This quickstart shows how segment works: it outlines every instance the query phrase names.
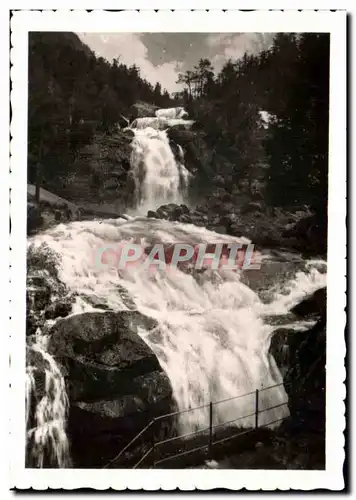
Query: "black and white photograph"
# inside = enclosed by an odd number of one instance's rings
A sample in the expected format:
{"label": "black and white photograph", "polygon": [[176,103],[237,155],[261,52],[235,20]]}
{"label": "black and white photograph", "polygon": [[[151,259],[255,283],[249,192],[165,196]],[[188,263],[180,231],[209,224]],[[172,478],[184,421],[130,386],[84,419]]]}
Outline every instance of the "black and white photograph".
{"label": "black and white photograph", "polygon": [[[328,474],[332,420],[327,403],[333,400],[336,417],[342,418],[342,379],[344,328],[342,309],[329,295],[343,298],[344,282],[330,281],[329,272],[334,251],[330,246],[331,183],[331,162],[343,178],[347,166],[338,160],[331,152],[332,51],[332,30],[315,23],[315,30],[263,27],[243,32],[243,21],[235,31],[206,30],[203,18],[197,31],[155,29],[129,30],[125,22],[117,29],[90,30],[87,23],[44,29],[28,28],[26,72],[26,140],[23,144],[22,187],[26,181],[25,266],[24,313],[25,372],[20,373],[25,411],[21,433],[26,433],[22,458],[26,473],[66,469],[87,470],[88,483],[91,473],[124,475],[131,471],[179,470],[193,478],[234,470],[242,485],[244,472],[311,472]],[[343,443],[335,425],[335,457],[343,457]],[[329,365],[330,346],[339,337],[340,352]],[[340,232],[345,202],[340,191]],[[329,320],[333,306],[341,321]],[[335,386],[330,381],[329,367],[335,370]],[[340,94],[341,109],[347,96]]]}

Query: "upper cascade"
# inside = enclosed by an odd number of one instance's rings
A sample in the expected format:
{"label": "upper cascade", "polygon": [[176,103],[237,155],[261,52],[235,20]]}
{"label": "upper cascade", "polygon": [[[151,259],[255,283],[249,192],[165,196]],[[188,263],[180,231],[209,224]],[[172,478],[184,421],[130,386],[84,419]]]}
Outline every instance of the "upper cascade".
{"label": "upper cascade", "polygon": [[186,195],[189,182],[190,174],[184,165],[184,151],[178,144],[179,157],[176,158],[171,148],[170,140],[167,134],[167,128],[180,124],[190,126],[194,121],[183,119],[188,113],[181,107],[167,109],[160,109],[156,111],[156,117],[149,117],[137,118],[126,128],[134,131],[134,137],[132,143],[132,152],[130,161],[132,174],[135,184],[135,193],[136,209],[138,213],[145,214],[149,210],[154,210],[163,204],[172,203],[180,204],[186,201]]}

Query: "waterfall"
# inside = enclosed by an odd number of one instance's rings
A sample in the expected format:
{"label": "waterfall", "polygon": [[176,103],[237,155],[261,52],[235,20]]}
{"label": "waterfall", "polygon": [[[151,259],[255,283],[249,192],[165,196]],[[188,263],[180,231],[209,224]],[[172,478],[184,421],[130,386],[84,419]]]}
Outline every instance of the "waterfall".
{"label": "waterfall", "polygon": [[142,129],[132,129],[135,134],[132,144],[131,165],[131,169],[135,182],[135,192],[136,208],[138,213],[146,214],[148,210],[154,210],[165,204],[172,203],[180,204],[184,202],[190,174],[183,164],[182,150],[180,150],[181,161],[177,161],[171,149],[167,132],[163,130],[156,130],[151,127],[147,127]]}
{"label": "waterfall", "polygon": [[[268,303],[264,303],[255,292],[242,282],[240,273],[220,270],[195,275],[178,270],[167,273],[159,269],[150,273],[134,266],[124,270],[98,268],[93,257],[96,249],[117,243],[139,241],[146,247],[157,241],[170,242],[237,242],[241,240],[191,225],[136,216],[129,221],[121,219],[100,222],[93,221],[75,222],[49,230],[36,238],[35,244],[39,246],[44,242],[61,257],[60,277],[70,290],[82,297],[79,308],[73,311],[92,310],[89,299],[93,298],[113,310],[126,310],[131,307],[157,320],[160,326],[160,335],[152,337],[146,332],[141,333],[142,337],[151,347],[170,379],[176,401],[180,410],[197,407],[212,401],[219,401],[282,383],[282,377],[269,350],[274,328],[265,318],[284,315],[304,297],[326,284],[325,268],[311,261],[291,279],[279,278],[278,287],[274,286]],[[220,422],[254,413],[255,398],[251,396],[215,405],[215,421]],[[260,410],[287,403],[287,396],[283,385],[260,392]],[[180,422],[182,431],[205,427],[208,423],[207,409],[202,409],[182,414]],[[260,414],[261,425],[273,422],[288,415],[287,405]],[[117,291],[119,287],[126,292],[134,305],[129,307]],[[253,416],[238,422],[242,426],[252,426]],[[268,261],[263,265],[268,269]]]}
{"label": "waterfall", "polygon": [[[70,467],[71,463],[68,438],[65,431],[68,406],[68,402],[64,379],[60,369],[54,359],[47,351],[47,337],[38,332],[34,343],[28,349],[26,368],[26,431],[27,435],[26,444],[26,463],[31,467],[41,468],[45,466],[56,466],[61,468]],[[44,375],[44,380],[40,379]]]}
{"label": "waterfall", "polygon": [[[174,397],[180,411],[199,407],[199,409],[181,414],[179,422],[181,433],[207,427],[209,422],[208,408],[201,408],[211,401],[214,405],[214,424],[235,420],[232,425],[250,427],[254,425],[255,391],[259,390],[260,425],[278,426],[280,419],[288,416],[287,395],[282,383],[282,376],[269,349],[275,326],[267,318],[283,316],[303,298],[326,284],[326,263],[319,261],[308,261],[292,277],[271,271],[275,279],[272,287],[266,280],[268,302],[247,286],[239,271],[209,270],[199,273],[187,272],[177,269],[168,273],[158,268],[151,272],[135,266],[122,270],[112,267],[103,268],[97,265],[95,256],[98,249],[128,242],[138,243],[148,247],[155,243],[243,243],[249,240],[219,234],[194,225],[148,218],[143,214],[164,204],[185,202],[190,175],[184,165],[184,151],[178,146],[178,160],[172,151],[167,132],[149,127],[134,129],[131,160],[131,173],[135,179],[136,216],[102,221],[79,221],[59,225],[35,236],[30,241],[40,253],[43,242],[59,257],[58,276],[70,292],[77,295],[72,314],[93,310],[93,301],[115,311],[133,308],[156,320],[159,326],[159,334],[140,331],[141,336],[154,352],[171,382]],[[46,449],[55,449],[52,459],[60,468],[69,464],[68,441],[64,430],[68,404],[62,375],[54,360],[46,351],[43,338],[32,346],[42,358],[46,368],[44,394],[35,411],[35,426],[27,430],[29,439],[33,439],[36,466],[44,466]],[[27,370],[27,417],[31,420],[30,401],[35,389],[34,365],[29,364]],[[261,283],[269,269],[269,255],[262,253]],[[122,290],[130,300],[124,300],[118,290]],[[250,395],[234,399],[246,393]]]}

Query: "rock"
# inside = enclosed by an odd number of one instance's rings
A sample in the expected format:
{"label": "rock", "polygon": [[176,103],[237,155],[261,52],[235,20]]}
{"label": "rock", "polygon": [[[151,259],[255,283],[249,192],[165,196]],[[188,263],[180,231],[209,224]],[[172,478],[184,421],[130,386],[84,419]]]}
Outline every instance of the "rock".
{"label": "rock", "polygon": [[38,328],[42,329],[44,327],[46,320],[66,316],[71,312],[75,295],[69,292],[65,285],[61,282],[58,276],[58,261],[57,256],[44,244],[39,247],[32,245],[28,248],[27,255],[26,303],[27,324],[26,335],[31,335],[35,334]]}
{"label": "rock", "polygon": [[190,214],[190,210],[189,209],[186,205],[182,204],[183,205],[180,205],[181,210],[183,214],[187,214],[188,215]]}
{"label": "rock", "polygon": [[244,233],[240,223],[232,223],[229,228],[229,234],[230,234],[237,237],[246,236]]}
{"label": "rock", "polygon": [[291,240],[293,247],[307,254],[314,254],[325,255],[327,250],[327,222],[326,217],[323,213],[322,215],[312,214],[300,219],[300,220],[291,225],[283,232],[283,236]]}
{"label": "rock", "polygon": [[326,317],[326,307],[327,291],[326,287],[320,289],[313,293],[313,295],[307,298],[292,308],[291,312],[301,317],[303,317],[315,314],[321,315],[322,317]]}
{"label": "rock", "polygon": [[179,221],[183,223],[191,224],[192,222],[190,215],[186,215],[184,214],[180,216]]}
{"label": "rock", "polygon": [[255,201],[251,201],[246,205],[241,208],[241,213],[246,214],[244,213],[255,212],[261,212],[264,210],[263,205],[261,202]]}
{"label": "rock", "polygon": [[[147,216],[157,218],[169,220],[173,221],[190,222],[190,212],[189,208],[185,205],[167,204],[162,206],[158,208],[156,212],[150,211],[148,212]],[[206,221],[208,220],[206,217]]]}
{"label": "rock", "polygon": [[168,378],[161,368],[156,356],[147,344],[143,341],[138,332],[145,331],[158,336],[156,321],[135,311],[122,311],[120,312],[97,312],[75,315],[59,321],[49,331],[50,339],[48,349],[63,367],[70,403],[69,430],[75,466],[103,466],[109,459],[114,457],[127,442],[131,439],[155,416],[172,411],[175,407],[172,398],[171,386]]}
{"label": "rock", "polygon": [[30,234],[34,231],[42,227],[44,221],[42,216],[40,207],[35,203],[29,203],[28,201],[27,206],[27,233]]}
{"label": "rock", "polygon": [[213,227],[210,229],[216,232],[217,233],[222,234],[226,234],[226,230],[225,226],[219,225],[220,226]]}
{"label": "rock", "polygon": [[284,378],[285,382],[285,386],[289,396],[289,405],[291,412],[293,425],[297,428],[303,428],[305,431],[309,429],[317,434],[321,432],[325,432],[325,407],[326,359],[326,326],[325,319],[320,319],[311,329],[305,332],[298,332],[298,338],[294,338],[294,345],[291,351],[293,354],[289,368]]}
{"label": "rock", "polygon": [[32,271],[32,274],[27,275],[26,301],[26,335],[34,335],[38,328],[42,328],[45,322],[44,315],[45,310],[51,303],[51,289],[48,282],[48,276],[44,271],[41,275],[39,271]]}
{"label": "rock", "polygon": [[72,400],[87,397],[102,397],[106,394],[110,394],[129,390],[130,379],[148,372],[160,369],[157,358],[148,346],[137,333],[139,329],[150,330],[156,327],[155,321],[135,311],[123,311],[119,313],[109,312],[97,312],[75,315],[59,321],[49,331],[50,341],[48,349],[66,368],[68,373],[69,393]]}
{"label": "rock", "polygon": [[295,430],[301,429],[318,434],[324,432],[325,416],[326,338],[326,289],[322,288],[293,308],[292,313],[297,308],[299,316],[303,317],[312,314],[318,314],[319,318],[315,325],[307,330],[291,330],[283,327],[276,329],[271,340],[270,350],[284,376],[284,384],[289,397],[289,406],[291,414],[291,428]]}
{"label": "rock", "polygon": [[225,228],[227,233],[229,233],[231,229],[231,228],[234,224],[238,223],[239,218],[238,217],[235,213],[225,214],[220,220],[220,222]]}
{"label": "rock", "polygon": [[62,215],[60,211],[59,210],[55,210],[54,214],[56,222],[57,221],[61,221]]}
{"label": "rock", "polygon": [[55,319],[59,317],[65,317],[69,315],[72,311],[72,299],[66,298],[68,299],[59,300],[59,301],[52,304],[46,309],[44,313],[44,317],[47,319]]}
{"label": "rock", "polygon": [[150,218],[159,218],[158,214],[157,213],[157,212],[150,210],[149,210],[147,214],[147,217]]}
{"label": "rock", "polygon": [[278,366],[283,374],[290,366],[290,360],[292,357],[290,343],[291,345],[291,336],[295,335],[294,336],[294,340],[298,338],[299,332],[287,329],[282,327],[275,330],[272,337],[269,351],[273,356]]}
{"label": "rock", "polygon": [[214,177],[213,182],[214,185],[220,187],[224,187],[225,185],[225,180],[223,176],[222,175],[218,175]]}

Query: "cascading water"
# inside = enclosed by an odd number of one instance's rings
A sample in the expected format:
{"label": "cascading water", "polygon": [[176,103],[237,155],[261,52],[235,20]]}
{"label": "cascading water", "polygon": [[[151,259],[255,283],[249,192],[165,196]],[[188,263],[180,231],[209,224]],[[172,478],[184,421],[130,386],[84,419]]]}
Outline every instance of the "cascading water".
{"label": "cascading water", "polygon": [[153,210],[167,203],[176,203],[181,204],[184,200],[184,193],[188,184],[189,173],[182,162],[177,162],[175,158],[170,146],[168,137],[166,131],[156,130],[150,127],[142,129],[133,129],[135,135],[132,144],[131,168],[135,181],[135,188],[136,208],[139,213],[146,214],[148,210]]}
{"label": "cascading water", "polygon": [[[264,318],[283,315],[306,295],[325,285],[326,274],[311,262],[291,280],[280,284],[282,289],[273,291],[273,300],[263,303],[255,292],[242,282],[238,273],[230,271],[207,271],[196,276],[178,270],[167,272],[157,269],[150,273],[137,267],[120,270],[114,267],[103,269],[96,266],[94,256],[97,249],[117,243],[139,241],[144,247],[156,242],[229,242],[242,240],[221,235],[193,225],[143,218],[119,219],[100,222],[76,222],[52,229],[36,237],[35,245],[46,242],[49,247],[60,255],[62,261],[60,276],[70,289],[81,297],[74,308],[74,312],[90,311],[93,297],[114,311],[133,308],[157,320],[160,326],[160,336],[142,333],[142,336],[156,354],[163,368],[169,376],[178,406],[181,410],[251,392],[266,387],[282,383],[282,378],[273,358],[268,352],[274,328]],[[216,405],[215,418],[218,422],[253,414],[254,400],[254,395]],[[260,410],[288,401],[284,388],[280,386],[260,392]],[[181,422],[182,430],[201,427],[209,422],[206,409],[182,414]],[[288,415],[287,406],[281,406],[275,409],[261,413],[261,423],[267,424]],[[133,305],[128,304],[118,292],[118,288],[125,290]],[[249,426],[253,423],[252,417],[239,421],[239,425]]]}
{"label": "cascading water", "polygon": [[[64,379],[60,369],[54,359],[47,351],[47,337],[38,332],[34,343],[28,349],[26,372],[26,419],[27,445],[26,462],[32,467],[56,466],[62,468],[71,466],[71,462],[68,439],[65,431],[68,406],[68,402]],[[45,380],[40,381],[43,375]]]}
{"label": "cascading water", "polygon": [[[31,242],[39,251],[43,242],[60,257],[59,278],[78,298],[73,307],[73,314],[92,310],[93,300],[113,310],[136,309],[159,323],[159,334],[141,331],[141,336],[153,350],[171,382],[174,397],[180,410],[197,407],[212,402],[227,401],[214,405],[214,423],[224,422],[253,414],[255,409],[255,389],[263,389],[259,395],[260,424],[272,424],[288,415],[287,396],[282,383],[282,376],[269,350],[272,335],[275,328],[267,318],[283,316],[302,299],[326,284],[326,266],[324,262],[310,261],[302,266],[292,279],[279,276],[277,282],[267,292],[268,300],[262,301],[259,295],[245,284],[239,272],[217,270],[198,273],[188,273],[178,269],[167,272],[159,269],[149,272],[133,266],[121,271],[111,266],[104,268],[98,266],[95,256],[98,249],[127,242],[139,243],[148,247],[155,243],[185,243],[248,242],[248,240],[222,235],[194,225],[136,216],[125,219],[74,222],[52,228],[34,237]],[[166,132],[147,128],[134,131],[135,135],[132,145],[131,169],[136,181],[137,212],[141,213],[167,203],[181,203],[184,199],[184,187],[189,177],[182,161],[175,160]],[[209,417],[207,408],[200,409],[182,414],[179,421],[182,432],[208,427]],[[56,398],[61,404],[52,405],[53,420],[65,420],[66,398]],[[235,425],[248,427],[255,424],[251,416],[238,421]],[[269,265],[269,255],[264,254],[261,271],[261,281]],[[63,446],[58,455],[65,457],[67,448],[66,436],[62,434]],[[58,391],[65,395],[64,387],[59,382]],[[238,399],[230,399],[247,393],[251,394]],[[277,408],[263,412],[272,406]],[[118,290],[125,291],[125,296]]]}

